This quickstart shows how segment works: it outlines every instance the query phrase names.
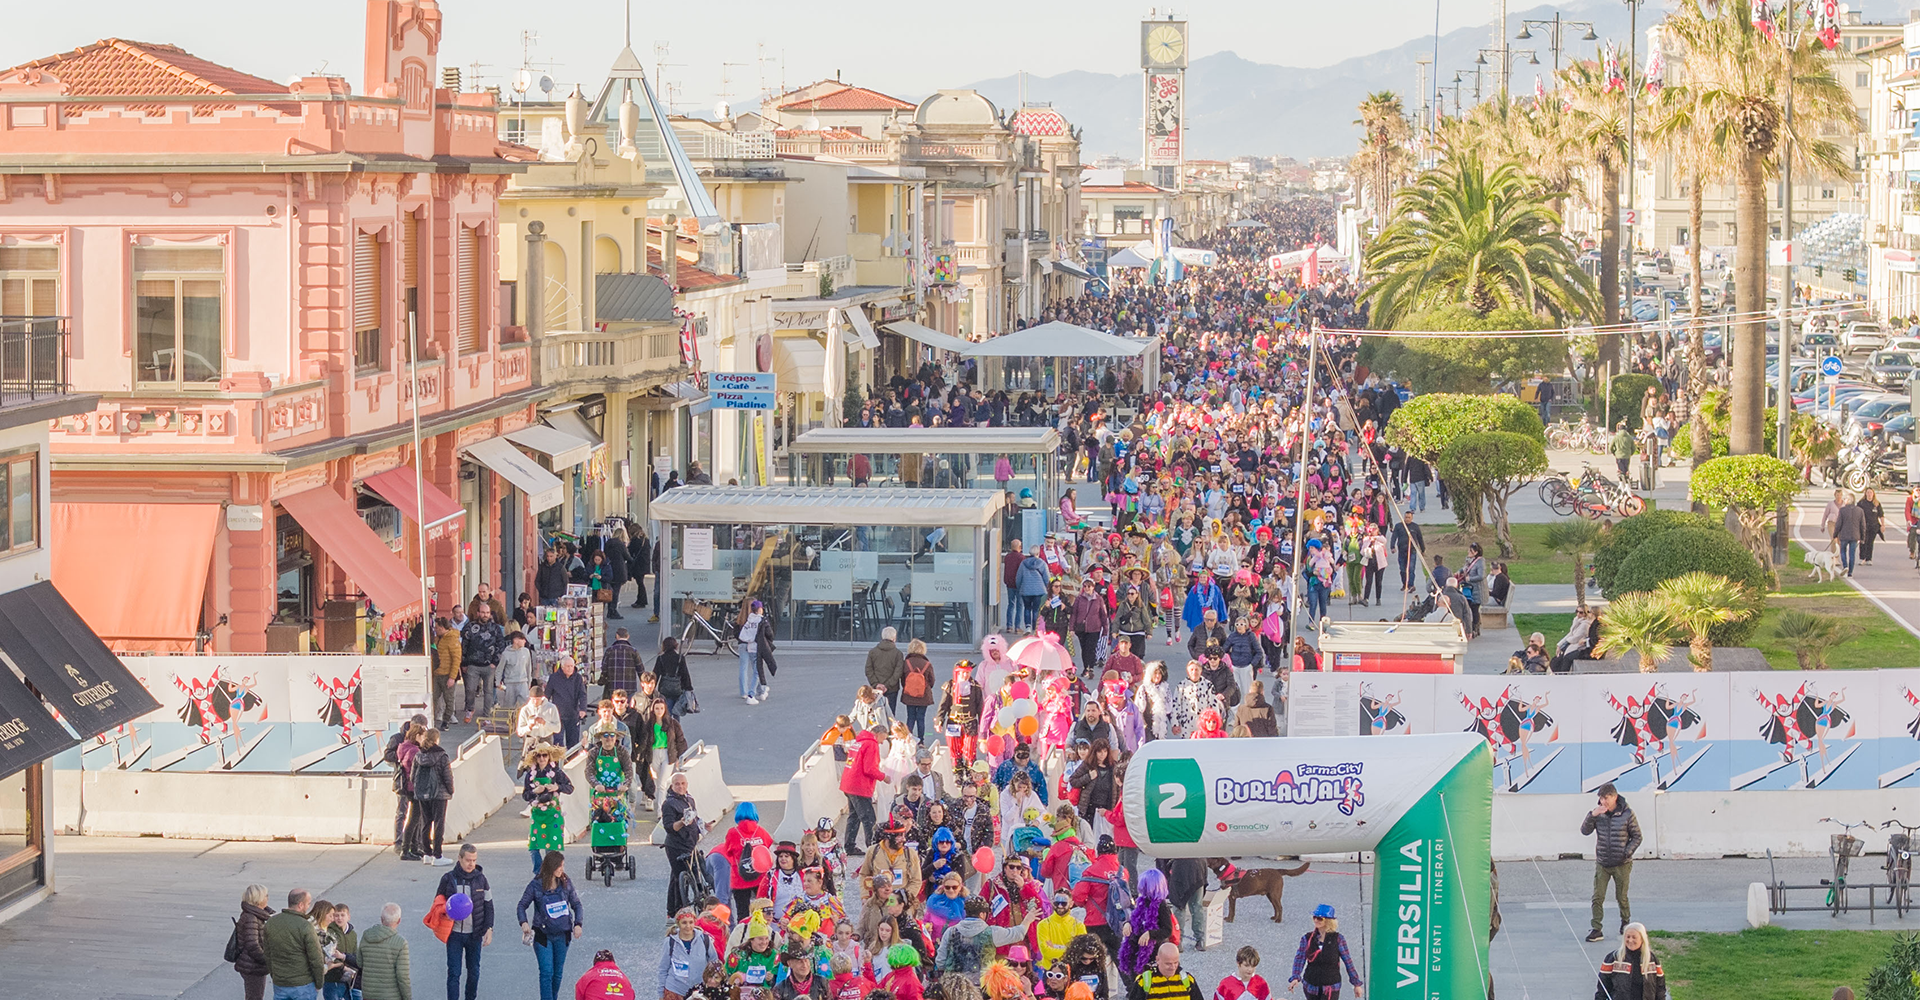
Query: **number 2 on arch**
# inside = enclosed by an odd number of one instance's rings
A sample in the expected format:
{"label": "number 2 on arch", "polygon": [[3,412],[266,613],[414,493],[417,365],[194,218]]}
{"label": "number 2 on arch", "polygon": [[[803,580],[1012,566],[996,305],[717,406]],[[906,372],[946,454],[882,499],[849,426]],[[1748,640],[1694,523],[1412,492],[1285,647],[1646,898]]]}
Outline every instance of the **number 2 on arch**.
{"label": "number 2 on arch", "polygon": [[1183,819],[1187,817],[1187,811],[1184,804],[1188,789],[1181,783],[1163,783],[1158,786],[1157,791],[1163,796],[1158,809],[1159,819]]}

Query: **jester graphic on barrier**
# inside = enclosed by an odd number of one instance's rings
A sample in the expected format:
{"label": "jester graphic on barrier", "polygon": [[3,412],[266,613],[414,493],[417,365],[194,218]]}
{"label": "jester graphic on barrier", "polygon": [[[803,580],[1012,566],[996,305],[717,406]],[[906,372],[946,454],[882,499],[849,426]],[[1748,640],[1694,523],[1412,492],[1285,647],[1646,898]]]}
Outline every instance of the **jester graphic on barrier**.
{"label": "jester graphic on barrier", "polygon": [[[1461,702],[1474,717],[1467,730],[1480,734],[1494,752],[1496,768],[1505,770],[1507,779],[1503,784],[1507,791],[1520,791],[1560,754],[1562,748],[1555,747],[1538,766],[1533,765],[1531,741],[1536,735],[1545,734],[1548,741],[1557,740],[1558,731],[1552,716],[1544,711],[1549,697],[1544,693],[1525,700],[1508,687],[1494,698],[1481,697],[1477,700],[1466,694],[1460,695]],[[1517,757],[1521,763],[1520,774],[1513,774],[1512,764]]]}

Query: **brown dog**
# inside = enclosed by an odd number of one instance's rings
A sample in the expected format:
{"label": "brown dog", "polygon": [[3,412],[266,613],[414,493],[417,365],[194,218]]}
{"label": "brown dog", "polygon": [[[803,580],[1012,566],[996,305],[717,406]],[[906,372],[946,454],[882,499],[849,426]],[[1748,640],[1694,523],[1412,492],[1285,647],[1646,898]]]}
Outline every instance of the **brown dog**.
{"label": "brown dog", "polygon": [[[1210,858],[1207,865],[1221,878],[1223,886],[1230,891],[1226,921],[1234,922],[1238,899],[1245,897],[1265,896],[1273,908],[1273,922],[1279,923],[1283,920],[1282,901],[1285,878],[1303,874],[1310,868],[1309,863],[1303,862],[1296,868],[1288,869],[1275,868],[1242,870],[1236,872],[1225,858]],[[1228,880],[1230,873],[1235,876]]]}

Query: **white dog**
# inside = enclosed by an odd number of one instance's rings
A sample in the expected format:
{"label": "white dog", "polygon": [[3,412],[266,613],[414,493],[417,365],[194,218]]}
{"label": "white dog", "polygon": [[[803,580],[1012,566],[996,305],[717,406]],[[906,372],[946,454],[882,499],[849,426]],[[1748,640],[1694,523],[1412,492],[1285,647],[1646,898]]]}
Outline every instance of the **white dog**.
{"label": "white dog", "polygon": [[1837,578],[1841,575],[1838,563],[1838,553],[1832,550],[1810,550],[1806,554],[1806,561],[1811,568],[1808,578],[1818,578],[1823,582]]}

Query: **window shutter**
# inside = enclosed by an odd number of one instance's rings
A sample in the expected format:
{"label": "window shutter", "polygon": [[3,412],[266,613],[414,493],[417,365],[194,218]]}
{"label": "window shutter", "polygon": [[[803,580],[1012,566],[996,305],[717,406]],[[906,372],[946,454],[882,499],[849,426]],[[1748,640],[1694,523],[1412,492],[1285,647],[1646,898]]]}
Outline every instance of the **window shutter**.
{"label": "window shutter", "polygon": [[480,264],[480,234],[477,229],[461,227],[459,231],[458,284],[458,320],[461,333],[459,346],[460,354],[475,354],[485,350],[485,340],[481,327],[479,312],[478,275]]}
{"label": "window shutter", "polygon": [[354,251],[354,330],[359,331],[377,328],[381,324],[380,263],[380,246],[374,235],[362,233],[357,236]]}
{"label": "window shutter", "polygon": [[134,254],[134,269],[139,272],[219,272],[224,270],[224,250],[220,248],[208,248],[185,246],[136,247]]}
{"label": "window shutter", "polygon": [[57,249],[53,247],[21,246],[0,247],[0,271],[54,271],[58,269]]}
{"label": "window shutter", "polygon": [[404,287],[410,289],[418,288],[419,222],[417,213],[407,213],[404,217],[402,250],[404,277]]}

